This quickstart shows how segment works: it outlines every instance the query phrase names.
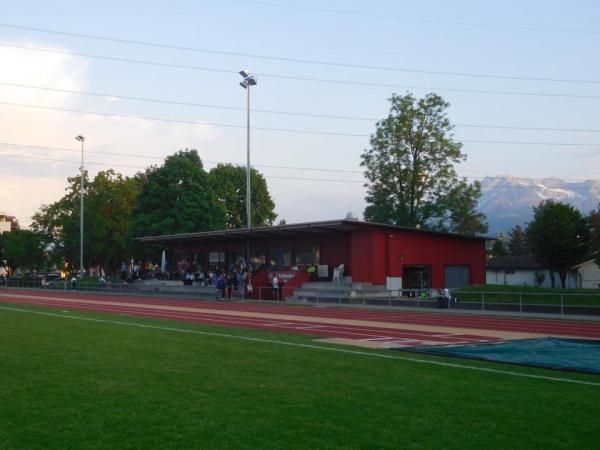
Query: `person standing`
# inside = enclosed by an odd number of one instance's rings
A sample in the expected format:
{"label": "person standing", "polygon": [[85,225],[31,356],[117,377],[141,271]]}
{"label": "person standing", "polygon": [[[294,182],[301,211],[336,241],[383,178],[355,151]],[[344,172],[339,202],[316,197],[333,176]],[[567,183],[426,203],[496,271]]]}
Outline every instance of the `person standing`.
{"label": "person standing", "polygon": [[232,292],[235,282],[235,278],[232,272],[228,272],[226,281],[227,287],[227,299],[230,300],[232,299]]}
{"label": "person standing", "polygon": [[122,261],[120,267],[120,269],[121,279],[125,282],[127,278],[127,266],[125,262],[126,261]]}
{"label": "person standing", "polygon": [[275,299],[275,300],[279,300],[279,281],[276,273],[275,273],[272,278],[273,295]]}

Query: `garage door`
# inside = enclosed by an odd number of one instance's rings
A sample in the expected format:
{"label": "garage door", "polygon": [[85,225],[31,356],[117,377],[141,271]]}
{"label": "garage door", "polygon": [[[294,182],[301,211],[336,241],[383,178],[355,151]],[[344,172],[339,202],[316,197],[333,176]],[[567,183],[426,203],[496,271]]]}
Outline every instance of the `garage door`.
{"label": "garage door", "polygon": [[463,265],[446,265],[445,268],[445,287],[451,289],[458,288],[470,285],[470,267]]}

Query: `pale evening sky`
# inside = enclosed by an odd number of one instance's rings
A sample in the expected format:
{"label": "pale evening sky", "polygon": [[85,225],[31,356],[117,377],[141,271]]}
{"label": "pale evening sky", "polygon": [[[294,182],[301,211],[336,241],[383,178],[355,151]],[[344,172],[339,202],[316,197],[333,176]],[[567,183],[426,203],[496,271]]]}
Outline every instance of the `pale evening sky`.
{"label": "pale evening sky", "polygon": [[[78,150],[77,134],[85,134],[90,173],[111,167],[128,176],[180,149],[196,148],[208,169],[219,161],[245,164],[245,111],[130,100],[117,97],[138,97],[243,109],[245,98],[237,71],[246,67],[258,75],[258,85],[252,92],[253,109],[355,117],[363,120],[254,112],[253,117],[252,156],[254,165],[266,176],[279,216],[289,222],[341,218],[350,210],[361,214],[365,206],[359,158],[377,119],[386,116],[390,94],[411,91],[420,96],[434,90],[452,103],[449,114],[469,159],[457,169],[462,176],[509,175],[529,177],[600,178],[600,63],[598,59],[600,4],[595,1],[508,1],[491,3],[474,1],[267,1],[225,0],[179,1],[25,1],[0,3],[0,210],[16,216],[24,226],[41,204],[59,200],[68,178],[78,172],[79,153],[41,147]],[[25,27],[203,49],[207,52],[164,48],[35,31]],[[385,70],[283,60],[307,60],[389,68]],[[535,130],[475,127],[469,125],[539,128]],[[316,134],[295,133],[257,128],[306,130]],[[348,172],[307,171],[296,168],[334,169]],[[116,61],[120,59],[155,62],[161,65]],[[91,115],[71,110],[116,114],[112,116]],[[192,123],[145,120],[144,116]],[[63,90],[105,94],[92,96]],[[293,167],[297,169],[269,168],[264,165]],[[256,58],[249,54],[280,58]]]}

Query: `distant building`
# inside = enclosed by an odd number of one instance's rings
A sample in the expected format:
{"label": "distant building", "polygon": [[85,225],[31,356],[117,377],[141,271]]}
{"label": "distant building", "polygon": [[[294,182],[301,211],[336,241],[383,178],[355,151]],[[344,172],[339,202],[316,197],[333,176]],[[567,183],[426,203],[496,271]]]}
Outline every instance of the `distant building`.
{"label": "distant building", "polygon": [[591,258],[578,264],[573,267],[577,272],[578,278],[578,287],[583,288],[591,289],[600,288],[600,268],[595,262],[594,258]]}
{"label": "distant building", "polygon": [[20,228],[16,217],[7,214],[0,211],[0,234],[4,232],[8,232],[17,230]]}
{"label": "distant building", "polygon": [[[548,269],[544,268],[530,256],[494,256],[486,263],[486,283],[489,284],[523,286],[530,286],[551,287],[550,273]],[[574,288],[578,287],[577,278],[577,273],[567,273],[566,288]],[[560,286],[560,279],[557,273],[555,273],[555,280],[556,286]],[[541,279],[543,274],[543,281]]]}

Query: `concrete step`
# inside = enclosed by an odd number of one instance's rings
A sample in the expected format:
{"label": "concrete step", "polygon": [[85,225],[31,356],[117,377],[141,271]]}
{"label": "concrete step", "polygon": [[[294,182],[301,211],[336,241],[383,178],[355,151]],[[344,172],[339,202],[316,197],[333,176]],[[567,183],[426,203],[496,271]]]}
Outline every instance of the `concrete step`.
{"label": "concrete step", "polygon": [[390,293],[386,290],[359,290],[355,289],[343,290],[335,290],[329,289],[325,290],[321,289],[309,289],[301,288],[295,290],[293,295],[296,296],[306,298],[339,298],[337,297],[346,298],[359,298],[363,297],[376,298],[387,298]]}
{"label": "concrete step", "polygon": [[302,284],[300,288],[305,289],[328,291],[379,291],[386,290],[386,287],[383,285],[373,285],[370,283],[343,283],[321,282],[308,282]]}

